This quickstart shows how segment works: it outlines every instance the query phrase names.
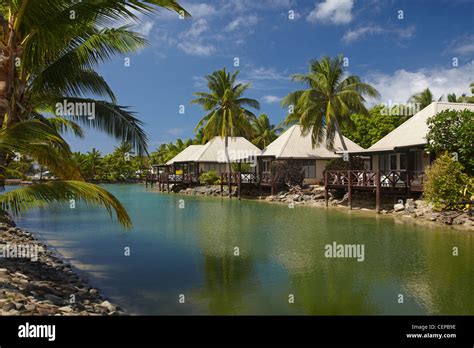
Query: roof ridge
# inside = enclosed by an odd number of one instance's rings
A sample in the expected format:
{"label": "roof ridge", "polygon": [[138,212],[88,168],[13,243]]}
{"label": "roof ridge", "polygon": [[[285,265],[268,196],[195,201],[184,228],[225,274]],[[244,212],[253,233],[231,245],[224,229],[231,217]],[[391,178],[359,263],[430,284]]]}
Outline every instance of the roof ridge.
{"label": "roof ridge", "polygon": [[196,162],[200,160],[207,148],[209,148],[210,144],[213,142],[216,137],[213,137],[212,139],[207,142],[208,143],[201,145],[204,147],[202,148],[200,153],[196,159]]}
{"label": "roof ridge", "polygon": [[293,133],[297,126],[300,127],[299,125],[293,125],[293,126],[289,128],[286,132],[290,131],[290,133],[288,137],[284,143],[281,148],[281,150],[278,155],[274,157],[281,157],[281,156],[289,141]]}

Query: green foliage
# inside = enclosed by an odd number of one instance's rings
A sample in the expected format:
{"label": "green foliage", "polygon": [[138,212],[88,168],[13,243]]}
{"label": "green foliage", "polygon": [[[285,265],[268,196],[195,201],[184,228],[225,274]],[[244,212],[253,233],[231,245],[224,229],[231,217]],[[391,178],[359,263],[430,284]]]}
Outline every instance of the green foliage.
{"label": "green foliage", "polygon": [[201,184],[213,185],[216,184],[220,181],[220,177],[217,175],[216,171],[210,170],[212,171],[205,172],[200,175],[199,179]]}
{"label": "green foliage", "polygon": [[240,171],[239,168],[239,164],[237,163],[231,163],[231,168],[233,172],[236,172],[247,173],[251,172],[251,164],[249,163],[241,163],[240,166]]}
{"label": "green foliage", "polygon": [[253,120],[253,129],[254,127],[252,143],[261,149],[263,149],[278,137],[279,134],[282,130],[282,128],[271,124],[269,118],[266,114],[261,114],[259,117]]}
{"label": "green foliage", "polygon": [[426,107],[434,101],[434,97],[432,93],[429,88],[426,88],[426,89],[419,93],[415,94],[414,95],[410,97],[409,102],[418,104],[420,105],[420,109],[422,109]]}
{"label": "green foliage", "polygon": [[426,173],[427,179],[424,185],[424,198],[433,205],[435,209],[439,210],[447,208],[453,208],[462,201],[469,198],[474,192],[474,180],[463,172],[463,166],[458,162],[453,160],[450,154],[443,154],[435,160],[431,166],[427,168]]}
{"label": "green foliage", "polygon": [[378,105],[370,109],[368,116],[367,114],[352,114],[350,117],[351,121],[350,126],[344,125],[341,127],[343,135],[358,144],[364,148],[368,148],[400,125],[410,117],[399,116],[390,112],[384,112],[384,105]]}
{"label": "green foliage", "polygon": [[173,143],[162,144],[153,152],[150,154],[151,164],[164,164],[177,155],[189,146],[198,142],[200,140],[194,139],[196,140],[187,139],[185,140],[177,139],[174,145]]}
{"label": "green foliage", "polygon": [[428,119],[427,123],[429,128],[427,138],[430,150],[437,153],[446,151],[451,153],[455,151],[458,155],[458,159],[468,174],[472,176],[474,172],[474,112],[466,109],[462,111],[445,110]]}
{"label": "green foliage", "polygon": [[326,170],[348,170],[349,167],[352,170],[363,170],[365,169],[364,165],[364,161],[362,158],[358,157],[350,157],[350,161],[348,162],[345,161],[341,158],[333,159],[328,162],[326,166]]}

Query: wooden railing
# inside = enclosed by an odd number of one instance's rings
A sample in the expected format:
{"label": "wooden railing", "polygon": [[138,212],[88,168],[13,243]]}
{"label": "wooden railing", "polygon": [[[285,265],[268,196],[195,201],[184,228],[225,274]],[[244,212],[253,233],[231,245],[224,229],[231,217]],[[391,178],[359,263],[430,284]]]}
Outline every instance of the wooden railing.
{"label": "wooden railing", "polygon": [[221,174],[221,183],[224,184],[243,184],[258,183],[258,176],[254,173],[229,172],[224,172],[222,173]]}
{"label": "wooden railing", "polygon": [[326,182],[329,187],[368,187],[368,188],[377,186],[377,177],[379,176],[380,188],[405,188],[418,189],[422,190],[425,178],[424,172],[418,171],[407,171],[403,170],[381,171],[352,170],[338,171],[326,171]]}

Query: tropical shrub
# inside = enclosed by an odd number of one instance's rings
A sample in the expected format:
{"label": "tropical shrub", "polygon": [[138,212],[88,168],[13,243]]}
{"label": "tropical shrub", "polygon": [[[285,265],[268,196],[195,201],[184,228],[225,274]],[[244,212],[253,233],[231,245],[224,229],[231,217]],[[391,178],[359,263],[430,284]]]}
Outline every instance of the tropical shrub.
{"label": "tropical shrub", "polygon": [[199,179],[201,184],[213,185],[218,183],[220,180],[220,178],[216,172],[217,171],[210,170],[212,171],[205,172],[200,175]]}
{"label": "tropical shrub", "polygon": [[462,201],[468,199],[474,194],[474,179],[463,172],[464,168],[460,162],[453,160],[451,155],[445,153],[436,159],[431,166],[427,168],[426,173],[427,179],[424,185],[424,196],[427,201],[433,205],[436,210],[448,208],[454,208]]}
{"label": "tropical shrub", "polygon": [[239,171],[239,167],[238,163],[232,163],[231,166],[232,171],[235,172],[247,173],[251,172],[251,164],[249,163],[241,163],[240,165],[240,169]]}
{"label": "tropical shrub", "polygon": [[302,165],[300,161],[290,160],[277,160],[271,162],[270,168],[272,175],[273,181],[278,184],[290,186],[302,186],[304,178],[304,174]]}
{"label": "tropical shrub", "polygon": [[465,169],[466,173],[472,176],[474,172],[474,112],[466,109],[462,111],[446,110],[428,119],[427,123],[429,128],[427,138],[430,150],[437,153],[446,151],[452,153],[457,153],[458,160]]}

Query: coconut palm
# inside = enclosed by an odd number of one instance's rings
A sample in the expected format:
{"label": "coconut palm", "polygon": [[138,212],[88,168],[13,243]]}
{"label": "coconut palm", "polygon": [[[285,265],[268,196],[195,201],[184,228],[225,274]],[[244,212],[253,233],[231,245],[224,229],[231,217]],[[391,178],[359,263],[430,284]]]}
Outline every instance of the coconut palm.
{"label": "coconut palm", "polygon": [[243,136],[251,138],[253,130],[251,123],[256,117],[251,111],[245,107],[250,107],[258,110],[260,107],[259,102],[253,99],[242,97],[245,91],[249,88],[250,84],[236,83],[238,71],[234,72],[231,76],[224,67],[223,69],[216,71],[206,77],[209,92],[197,92],[193,94],[197,97],[191,103],[201,105],[207,114],[200,120],[195,129],[196,132],[202,128],[204,142],[215,136],[219,136],[225,138],[225,153],[228,164],[229,163],[228,144],[228,137]]}
{"label": "coconut palm", "polygon": [[269,118],[266,114],[262,114],[257,118],[253,122],[254,133],[252,142],[258,147],[262,149],[264,148],[274,140],[277,138],[282,129],[281,127],[277,127],[271,124]]}
{"label": "coconut palm", "polygon": [[85,163],[87,167],[90,172],[90,178],[94,179],[97,173],[97,170],[100,168],[101,164],[102,157],[100,151],[99,151],[95,148],[91,149],[93,150],[87,152],[86,154]]}
{"label": "coconut palm", "polygon": [[[432,93],[429,88],[426,88],[426,89],[419,93],[415,94],[411,97],[410,96],[409,102],[416,103],[420,105],[420,109],[422,109],[426,107],[434,101],[434,97]],[[449,95],[448,98],[449,100]]]}
{"label": "coconut palm", "polygon": [[[80,131],[79,124],[93,127],[121,140],[132,144],[138,152],[146,152],[147,137],[142,128],[142,124],[127,107],[118,105],[114,94],[103,78],[94,69],[99,63],[107,60],[113,55],[133,52],[146,44],[145,38],[129,30],[128,26],[112,28],[118,22],[138,21],[137,13],[151,14],[161,7],[189,15],[175,0],[147,0],[141,1],[127,0],[92,1],[60,0],[16,0],[4,2],[0,5],[0,112],[3,121],[2,128],[7,128],[22,120],[37,119],[63,130],[72,130],[77,136]],[[45,118],[44,113],[58,113],[60,104],[70,106],[64,120]],[[5,168],[12,159],[0,152],[0,165]],[[84,113],[85,106],[94,108],[93,113]],[[90,96],[95,96],[106,99],[97,99]]]}
{"label": "coconut palm", "polygon": [[342,55],[332,59],[326,56],[320,60],[311,60],[308,74],[294,74],[292,80],[306,84],[307,89],[293,92],[287,95],[282,101],[282,105],[293,109],[285,120],[286,124],[300,123],[303,134],[307,134],[311,131],[312,143],[314,147],[326,138],[326,144],[329,148],[333,148],[334,136],[337,131],[344,150],[348,150],[340,130],[342,125],[349,128],[353,127],[350,117],[351,113],[358,113],[370,115],[364,104],[365,100],[364,96],[379,97],[377,90],[368,84],[362,82],[358,76],[345,76]]}
{"label": "coconut palm", "polygon": [[73,180],[56,180],[49,182],[36,184],[0,194],[0,207],[2,211],[7,211],[15,217],[29,209],[55,202],[70,202],[71,198],[77,201],[83,201],[88,204],[104,206],[111,216],[115,212],[120,223],[127,227],[131,227],[131,221],[126,211],[119,201],[111,194],[102,188],[82,181],[79,172],[73,164],[71,152],[67,143],[54,128],[37,120],[19,121],[12,126],[0,130],[0,150],[10,156],[14,154],[29,154],[31,158],[40,163],[44,163],[60,178],[67,178]]}

